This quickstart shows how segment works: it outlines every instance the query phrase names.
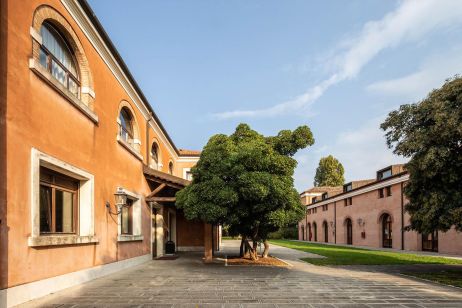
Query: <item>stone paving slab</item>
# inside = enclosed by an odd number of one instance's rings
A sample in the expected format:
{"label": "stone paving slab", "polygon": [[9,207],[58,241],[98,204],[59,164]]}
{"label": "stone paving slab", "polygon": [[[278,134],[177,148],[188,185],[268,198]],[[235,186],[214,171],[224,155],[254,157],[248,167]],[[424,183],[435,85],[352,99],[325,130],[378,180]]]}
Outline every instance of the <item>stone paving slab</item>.
{"label": "stone paving slab", "polygon": [[[282,257],[294,266],[287,268],[263,267],[227,267],[222,264],[203,264],[199,253],[182,254],[177,260],[155,260],[45,297],[22,305],[21,307],[111,307],[221,307],[239,308],[250,307],[260,308],[269,307],[330,307],[334,308],[361,307],[409,307],[436,307],[441,308],[462,307],[462,289],[443,286],[402,276],[392,272],[384,272],[377,269],[321,267],[300,261],[294,250],[280,247],[276,249],[272,248],[272,254]],[[225,251],[238,251],[238,243],[226,241]]]}

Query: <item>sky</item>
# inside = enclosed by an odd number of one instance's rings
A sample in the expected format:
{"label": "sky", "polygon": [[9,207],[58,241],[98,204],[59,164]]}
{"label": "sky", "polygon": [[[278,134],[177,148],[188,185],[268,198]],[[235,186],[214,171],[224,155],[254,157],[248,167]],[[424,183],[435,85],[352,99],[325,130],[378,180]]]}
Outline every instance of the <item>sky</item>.
{"label": "sky", "polygon": [[395,156],[387,146],[380,125],[391,111],[403,104],[419,102],[433,89],[441,86],[445,80],[462,72],[462,0],[419,0],[411,1],[355,0],[304,1],[248,0],[138,0],[134,1],[110,0],[88,0],[94,11],[178,148],[201,150],[212,135],[219,133],[231,134],[239,123],[246,123],[263,135],[275,135],[281,130],[308,124],[314,134],[315,144],[295,154],[298,165],[294,175],[295,186],[300,192],[312,186],[315,172],[320,158],[329,155],[336,157],[344,165],[346,181],[374,178],[377,170],[392,164],[405,162],[407,158]]}

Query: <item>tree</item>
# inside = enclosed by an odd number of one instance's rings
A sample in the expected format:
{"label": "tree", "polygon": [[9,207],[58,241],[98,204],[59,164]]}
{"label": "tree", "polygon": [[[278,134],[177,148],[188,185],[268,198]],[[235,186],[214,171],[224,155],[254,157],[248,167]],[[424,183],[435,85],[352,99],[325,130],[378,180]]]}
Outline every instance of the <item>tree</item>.
{"label": "tree", "polygon": [[[276,136],[266,137],[258,133],[245,124],[240,124],[230,136],[219,134],[212,136],[204,148],[197,164],[192,170],[193,180],[191,184],[176,194],[176,206],[183,209],[186,219],[198,219],[211,224],[229,225],[229,236],[242,235],[241,253],[245,245],[253,260],[257,258],[256,247],[258,241],[263,241],[265,245],[265,251],[263,256],[267,256],[269,247],[267,240],[268,234],[277,230],[282,227],[300,220],[304,215],[304,208],[301,203],[298,193],[294,187],[293,175],[297,162],[292,157],[298,150],[313,144],[314,140],[310,129],[306,126],[299,127],[293,131],[283,130]],[[249,243],[249,239],[253,241],[253,247]]]}
{"label": "tree", "polygon": [[387,144],[395,153],[411,159],[405,166],[411,175],[404,191],[410,202],[405,207],[411,216],[409,229],[428,234],[436,230],[446,231],[453,226],[458,230],[462,232],[462,79],[457,77],[449,80],[439,89],[433,90],[425,99],[417,103],[403,105],[397,110],[390,113],[381,127],[386,133]]}
{"label": "tree", "polygon": [[344,177],[344,168],[342,164],[335,158],[331,155],[320,159],[318,169],[317,167],[314,182],[314,186],[336,186],[343,185],[345,180]]}

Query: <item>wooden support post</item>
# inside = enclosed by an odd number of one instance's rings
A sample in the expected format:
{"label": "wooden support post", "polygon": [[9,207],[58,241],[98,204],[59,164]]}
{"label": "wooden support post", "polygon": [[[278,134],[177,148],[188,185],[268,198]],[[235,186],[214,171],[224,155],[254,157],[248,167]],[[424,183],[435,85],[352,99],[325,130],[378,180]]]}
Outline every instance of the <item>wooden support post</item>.
{"label": "wooden support post", "polygon": [[213,253],[212,232],[211,225],[209,224],[204,223],[204,261],[205,263],[209,263],[213,261]]}

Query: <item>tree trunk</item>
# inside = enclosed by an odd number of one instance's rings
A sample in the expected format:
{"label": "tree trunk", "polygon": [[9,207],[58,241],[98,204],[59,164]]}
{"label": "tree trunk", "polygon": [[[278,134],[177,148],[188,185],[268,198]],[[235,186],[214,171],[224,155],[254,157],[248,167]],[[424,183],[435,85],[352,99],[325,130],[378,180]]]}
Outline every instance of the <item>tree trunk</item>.
{"label": "tree trunk", "polygon": [[252,240],[253,242],[253,251],[255,260],[258,260],[258,241],[254,239]]}
{"label": "tree trunk", "polygon": [[257,260],[255,251],[254,250],[249,243],[247,239],[245,241],[245,247],[248,249],[250,257],[253,261],[256,261]]}
{"label": "tree trunk", "polygon": [[245,237],[241,237],[240,252],[240,256],[241,258],[244,257],[245,253],[244,248],[245,250]]}
{"label": "tree trunk", "polygon": [[266,240],[264,240],[264,250],[262,254],[262,258],[264,258],[268,257],[269,249],[270,245],[269,247],[269,242]]}

